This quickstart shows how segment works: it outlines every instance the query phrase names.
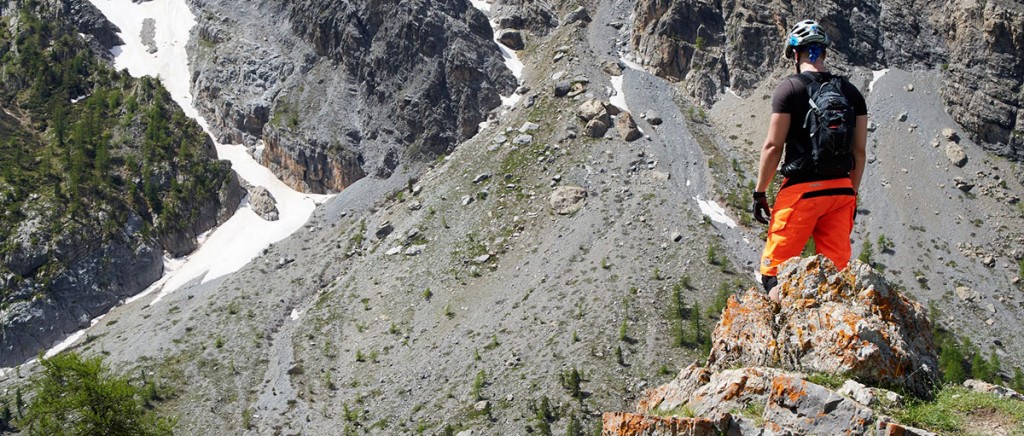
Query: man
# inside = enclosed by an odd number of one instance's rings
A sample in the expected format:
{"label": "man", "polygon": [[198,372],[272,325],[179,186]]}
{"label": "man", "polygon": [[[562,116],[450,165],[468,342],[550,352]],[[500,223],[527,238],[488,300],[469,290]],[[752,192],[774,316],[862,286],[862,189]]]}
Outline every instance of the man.
{"label": "man", "polygon": [[[754,194],[753,210],[755,219],[770,226],[760,265],[763,286],[773,299],[778,298],[775,288],[778,265],[792,257],[799,256],[810,237],[814,238],[816,252],[830,258],[840,270],[845,268],[851,256],[850,236],[856,211],[856,197],[864,170],[867,129],[867,109],[863,95],[849,81],[831,75],[824,64],[830,40],[815,21],[805,20],[795,25],[787,37],[786,57],[794,60],[797,73],[783,80],[774,93],[769,130],[760,155],[758,180]],[[841,101],[838,118],[827,123],[838,130],[826,132],[814,126],[822,125],[817,111],[809,113],[812,101],[828,91],[834,96],[841,90],[841,98],[826,101]],[[786,156],[780,171],[784,178],[773,208],[769,207],[765,193],[783,157],[783,149]],[[844,151],[834,155],[822,152],[821,139],[829,137]],[[812,142],[811,129],[821,133]]]}

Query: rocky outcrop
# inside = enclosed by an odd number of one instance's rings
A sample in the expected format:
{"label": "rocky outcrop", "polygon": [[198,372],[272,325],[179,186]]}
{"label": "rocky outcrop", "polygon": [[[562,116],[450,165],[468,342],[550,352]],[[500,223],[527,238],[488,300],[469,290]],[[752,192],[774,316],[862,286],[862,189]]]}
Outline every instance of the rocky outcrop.
{"label": "rocky outcrop", "polygon": [[111,60],[109,49],[116,46],[125,44],[117,34],[121,30],[108,21],[105,17],[92,3],[82,0],[47,0],[48,5],[44,10],[48,13],[51,20],[65,20],[76,25],[79,33],[87,36],[87,41],[92,47],[94,53],[106,59]]}
{"label": "rocky outcrop", "polygon": [[1024,82],[1024,6],[1011,2],[983,3],[960,1],[923,3],[906,0],[895,0],[878,3],[834,1],[807,3],[683,0],[640,0],[635,5],[634,28],[630,41],[636,60],[664,78],[685,81],[687,90],[694,100],[705,105],[712,105],[727,86],[742,95],[766,79],[789,73],[791,62],[782,56],[783,37],[797,20],[810,17],[818,20],[834,40],[833,64],[839,72],[857,65],[875,70],[892,67],[912,69],[941,67],[949,75],[941,92],[949,111],[971,134],[972,138],[994,152],[1018,160],[1024,159],[1024,102],[1017,91]]}
{"label": "rocky outcrop", "polygon": [[[842,272],[837,271],[828,259],[818,256],[806,259],[794,259],[783,265],[779,277],[780,302],[775,302],[754,288],[740,298],[731,297],[712,336],[712,348],[706,365],[689,365],[670,383],[647,391],[639,400],[636,414],[609,413],[604,415],[604,435],[669,435],[699,433],[708,425],[710,434],[867,434],[878,417],[872,410],[870,398],[876,395],[899,397],[883,389],[871,390],[859,384],[843,385],[848,397],[810,380],[808,373],[854,378],[870,385],[900,386],[921,396],[928,396],[938,380],[935,347],[930,327],[922,307],[897,293],[873,269],[855,260]],[[679,418],[683,411],[694,418]]]}
{"label": "rocky outcrop", "polygon": [[787,263],[779,272],[781,302],[773,302],[762,292],[751,290],[740,299],[732,298],[716,329],[708,361],[709,368],[720,369],[738,366],[768,366],[811,373],[841,374],[869,384],[882,385],[899,385],[925,397],[938,379],[936,348],[925,311],[921,306],[898,293],[876,271],[855,259],[844,272],[837,271],[831,262],[818,256]]}
{"label": "rocky outcrop", "polygon": [[559,20],[549,3],[536,0],[496,0],[492,7],[499,20],[511,24],[507,27],[527,30],[535,34],[542,35],[546,34],[553,28],[559,25]]}
{"label": "rocky outcrop", "polygon": [[201,18],[193,50],[194,94],[221,140],[254,146],[262,140],[267,145],[261,160],[292,187],[313,192],[338,192],[365,175],[388,177],[399,163],[431,160],[473,135],[490,110],[500,105],[499,94],[510,94],[518,83],[503,63],[487,18],[467,1],[434,3],[353,1],[347,2],[298,1],[281,4],[263,2],[254,8],[237,8],[237,3],[224,0],[192,0]]}

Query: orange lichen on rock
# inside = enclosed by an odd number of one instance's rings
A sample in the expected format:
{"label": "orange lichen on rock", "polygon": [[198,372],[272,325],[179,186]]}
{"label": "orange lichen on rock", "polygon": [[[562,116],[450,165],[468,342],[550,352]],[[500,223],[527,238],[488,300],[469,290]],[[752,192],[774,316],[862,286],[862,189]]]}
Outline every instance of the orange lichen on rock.
{"label": "orange lichen on rock", "polygon": [[708,419],[698,418],[664,417],[621,412],[603,413],[602,436],[716,436],[720,434],[715,422]]}

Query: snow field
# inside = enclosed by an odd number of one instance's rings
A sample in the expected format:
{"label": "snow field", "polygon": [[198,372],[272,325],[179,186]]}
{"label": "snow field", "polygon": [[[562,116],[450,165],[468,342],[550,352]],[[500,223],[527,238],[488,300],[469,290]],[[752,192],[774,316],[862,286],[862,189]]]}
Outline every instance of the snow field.
{"label": "snow field", "polygon": [[[232,218],[206,236],[201,247],[181,261],[166,259],[167,271],[164,278],[130,301],[143,297],[159,289],[160,293],[150,304],[155,304],[162,298],[190,281],[201,277],[203,283],[236,271],[260,254],[264,248],[289,236],[304,225],[317,205],[327,200],[330,196],[305,194],[294,191],[274,176],[271,171],[258,163],[247,153],[244,146],[216,144],[219,159],[228,159],[240,177],[253,185],[266,187],[277,201],[280,219],[274,222],[265,221],[259,217],[244,203]],[[194,107],[186,46],[191,36],[191,30],[197,23],[185,0],[156,0],[137,4],[129,0],[90,0],[110,21],[121,29],[121,37],[126,44],[113,49],[116,67],[126,69],[133,77],[152,76],[158,78],[187,115],[195,120],[209,133],[209,126]],[[155,20],[155,40],[158,50],[150,54],[141,40],[142,22],[148,18]]]}

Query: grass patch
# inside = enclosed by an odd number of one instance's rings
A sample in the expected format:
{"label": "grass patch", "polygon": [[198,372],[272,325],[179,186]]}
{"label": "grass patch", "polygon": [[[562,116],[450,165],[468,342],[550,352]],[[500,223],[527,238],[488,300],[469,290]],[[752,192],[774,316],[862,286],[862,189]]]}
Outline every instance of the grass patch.
{"label": "grass patch", "polygon": [[983,426],[1010,424],[1013,428],[1008,429],[1011,434],[1024,434],[1024,402],[999,397],[993,394],[975,392],[958,385],[947,385],[937,393],[934,401],[925,402],[921,401],[912,402],[900,409],[893,410],[891,414],[902,423],[946,434],[969,434],[968,432],[981,430]]}
{"label": "grass patch", "polygon": [[843,375],[838,374],[820,373],[807,375],[806,380],[809,382],[823,386],[833,390],[840,388],[849,378]]}

